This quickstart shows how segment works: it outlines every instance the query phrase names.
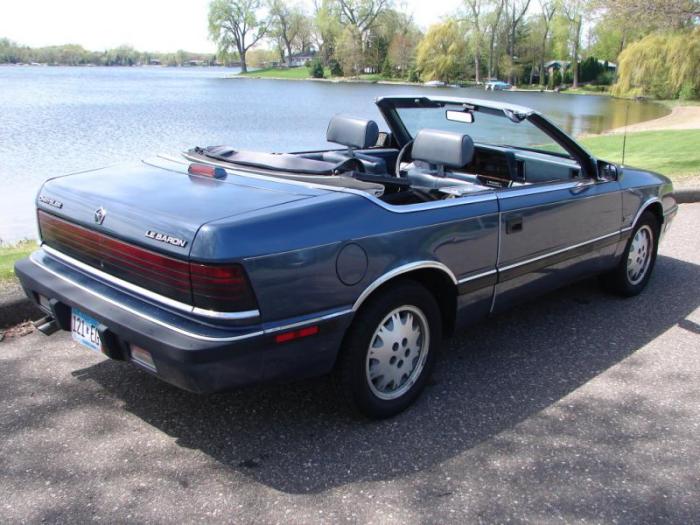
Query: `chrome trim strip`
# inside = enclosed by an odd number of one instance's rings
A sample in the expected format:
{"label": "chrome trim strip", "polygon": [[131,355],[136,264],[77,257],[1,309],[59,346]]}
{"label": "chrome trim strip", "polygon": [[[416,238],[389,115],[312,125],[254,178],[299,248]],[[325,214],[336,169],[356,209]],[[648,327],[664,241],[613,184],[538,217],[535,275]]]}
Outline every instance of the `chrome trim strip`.
{"label": "chrome trim strip", "polygon": [[258,309],[254,310],[235,312],[221,312],[199,308],[177,301],[128,282],[99,270],[61,252],[49,246],[42,244],[42,249],[54,257],[74,266],[86,273],[91,274],[101,279],[165,305],[187,313],[218,320],[252,320],[257,318],[261,315]]}
{"label": "chrome trim strip", "polygon": [[497,268],[500,271],[506,271],[544,259],[593,243],[616,235],[620,235],[621,229],[612,233],[608,234],[586,241],[544,254],[539,256],[506,266]]}
{"label": "chrome trim strip", "polygon": [[369,285],[360,295],[353,305],[352,311],[357,311],[361,305],[373,291],[386,282],[399,275],[415,270],[430,268],[440,270],[447,274],[456,286],[458,281],[453,272],[444,264],[437,261],[419,261],[417,262],[409,263],[395,268],[383,274]]}
{"label": "chrome trim strip", "polygon": [[324,321],[352,313],[354,309],[350,308],[317,317],[310,319],[277,327],[268,328],[264,330],[265,335],[291,329],[306,325]]}
{"label": "chrome trim strip", "polygon": [[451,199],[423,203],[403,205],[389,205],[370,193],[355,189],[324,185],[320,183],[315,183],[290,180],[279,177],[265,175],[255,172],[250,172],[236,168],[232,168],[229,164],[207,159],[192,159],[183,154],[185,158],[194,162],[205,163],[221,167],[235,175],[284,184],[295,185],[313,189],[320,189],[333,192],[346,193],[360,196],[369,200],[373,203],[393,213],[409,213],[426,210],[464,205],[497,200],[495,191],[491,188],[485,188],[483,193]]}
{"label": "chrome trim strip", "polygon": [[631,224],[630,228],[634,227],[644,211],[652,204],[657,202],[661,204],[662,203],[660,197],[655,196],[648,199],[641,205],[634,218]]}
{"label": "chrome trim strip", "polygon": [[546,183],[542,185],[535,184],[513,188],[504,188],[500,190],[499,199],[511,198],[526,195],[531,195],[543,193],[547,193],[565,189],[575,189],[583,186],[588,187],[598,183],[592,179],[580,179],[582,180],[573,181]]}
{"label": "chrome trim strip", "polygon": [[141,318],[178,333],[185,336],[202,341],[217,342],[233,342],[259,336],[273,333],[331,319],[352,313],[353,309],[348,309],[314,318],[298,322],[248,333],[237,336],[223,337],[215,337],[207,336],[188,331],[138,311],[78,283],[66,276],[59,273],[44,265],[34,257],[37,251],[30,256],[30,261],[44,270],[80,289],[106,302]]}
{"label": "chrome trim strip", "polygon": [[458,280],[457,284],[463,284],[471,281],[497,273],[497,271],[494,267],[494,269],[490,270],[471,276]]}

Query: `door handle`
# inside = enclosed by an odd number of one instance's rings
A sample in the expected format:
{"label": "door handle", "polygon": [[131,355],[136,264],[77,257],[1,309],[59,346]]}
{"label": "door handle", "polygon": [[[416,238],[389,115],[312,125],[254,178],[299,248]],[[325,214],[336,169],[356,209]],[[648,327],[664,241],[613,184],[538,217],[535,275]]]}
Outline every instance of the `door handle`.
{"label": "door handle", "polygon": [[523,230],[523,217],[514,217],[506,220],[506,234],[516,233]]}

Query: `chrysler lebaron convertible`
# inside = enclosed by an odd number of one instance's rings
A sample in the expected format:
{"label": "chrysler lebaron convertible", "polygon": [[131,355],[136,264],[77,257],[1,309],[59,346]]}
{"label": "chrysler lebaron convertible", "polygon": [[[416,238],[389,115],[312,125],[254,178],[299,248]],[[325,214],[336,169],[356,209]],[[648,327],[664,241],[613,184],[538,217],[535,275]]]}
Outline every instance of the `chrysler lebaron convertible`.
{"label": "chrysler lebaron convertible", "polygon": [[626,297],[640,293],[651,277],[659,242],[677,212],[671,181],[661,175],[597,159],[536,110],[492,101],[443,97],[382,97],[375,102],[387,125],[383,132],[374,121],[340,115],[331,118],[326,137],[334,149],[288,153],[263,153],[226,146],[196,147],[178,156],[159,156],[130,166],[113,167],[49,179],[36,196],[41,248],[15,266],[26,293],[47,313],[38,328],[47,334],[63,329],[86,346],[113,359],[127,361],[180,388],[199,393],[224,390],[248,384],[334,374],[343,397],[368,417],[389,417],[408,407],[424,388],[443,338],[478,320],[570,282],[594,275],[610,290]]}

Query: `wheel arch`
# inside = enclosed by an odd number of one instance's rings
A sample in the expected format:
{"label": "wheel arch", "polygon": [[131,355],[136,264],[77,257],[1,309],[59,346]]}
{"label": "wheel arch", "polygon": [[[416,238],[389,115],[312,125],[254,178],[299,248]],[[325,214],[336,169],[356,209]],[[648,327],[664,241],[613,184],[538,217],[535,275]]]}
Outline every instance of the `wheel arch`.
{"label": "wheel arch", "polygon": [[434,297],[440,309],[443,333],[447,335],[452,333],[455,326],[457,302],[457,279],[453,272],[444,264],[436,261],[421,261],[400,266],[385,273],[370,284],[362,293],[355,302],[353,306],[353,311],[358,311],[367,300],[398,282],[405,280],[412,280],[424,286]]}
{"label": "wheel arch", "polygon": [[662,227],[664,222],[664,218],[663,207],[661,201],[658,197],[653,197],[644,202],[640,207],[631,225],[631,228],[634,228],[637,224],[639,220],[646,211],[652,212],[658,221],[660,227]]}

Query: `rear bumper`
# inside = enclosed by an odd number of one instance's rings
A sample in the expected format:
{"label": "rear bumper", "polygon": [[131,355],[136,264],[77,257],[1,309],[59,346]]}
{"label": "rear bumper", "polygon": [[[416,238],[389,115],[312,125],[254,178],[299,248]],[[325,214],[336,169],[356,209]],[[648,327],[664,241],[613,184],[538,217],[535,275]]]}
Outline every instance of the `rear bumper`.
{"label": "rear bumper", "polygon": [[[70,308],[78,308],[99,321],[104,353],[110,358],[131,361],[131,344],[150,351],[157,371],[141,367],[171,384],[190,391],[201,393],[219,391],[254,383],[301,378],[324,374],[332,368],[343,336],[352,318],[352,310],[341,309],[274,323],[266,323],[243,327],[209,325],[186,317],[124,290],[117,289],[58,260],[40,250],[16,264],[15,271],[28,296],[45,310],[47,305],[41,306],[38,295],[48,298],[50,312],[62,330],[70,330]],[[286,331],[314,325],[320,327],[316,335],[283,343],[276,343],[275,336]]]}

